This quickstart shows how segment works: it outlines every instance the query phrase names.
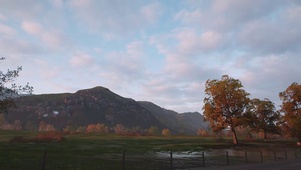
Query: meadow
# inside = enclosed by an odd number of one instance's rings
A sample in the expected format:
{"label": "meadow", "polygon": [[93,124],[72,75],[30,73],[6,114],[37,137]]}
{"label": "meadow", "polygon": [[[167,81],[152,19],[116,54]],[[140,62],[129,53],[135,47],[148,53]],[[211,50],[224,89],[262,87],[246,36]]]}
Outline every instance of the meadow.
{"label": "meadow", "polygon": [[271,140],[267,142],[260,140],[244,141],[242,138],[239,145],[233,145],[231,139],[226,139],[222,142],[216,142],[214,138],[210,137],[188,136],[171,136],[167,137],[161,136],[126,136],[111,134],[63,134],[63,138],[59,141],[35,140],[16,141],[12,142],[12,139],[18,136],[24,139],[35,139],[42,134],[37,132],[15,131],[0,131],[0,169],[100,169],[174,169],[179,168],[202,167],[233,165],[244,163],[253,163],[286,159],[293,159],[301,157],[301,150],[296,144],[295,140]]}

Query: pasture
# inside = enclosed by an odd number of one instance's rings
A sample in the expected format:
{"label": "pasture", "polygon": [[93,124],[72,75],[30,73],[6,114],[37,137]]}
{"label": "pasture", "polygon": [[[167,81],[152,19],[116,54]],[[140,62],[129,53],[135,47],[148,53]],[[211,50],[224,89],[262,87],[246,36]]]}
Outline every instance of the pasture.
{"label": "pasture", "polygon": [[301,150],[296,144],[295,140],[273,140],[268,142],[264,142],[260,140],[250,141],[245,141],[241,139],[239,145],[233,145],[231,139],[226,139],[222,142],[216,142],[215,139],[210,137],[204,138],[196,136],[172,136],[168,137],[158,136],[125,136],[109,134],[67,134],[63,135],[63,140],[59,141],[40,141],[10,142],[15,136],[21,136],[25,139],[33,139],[40,134],[37,132],[13,131],[0,131],[0,169],[99,169],[159,169],[169,169],[199,167],[208,167],[240,164],[247,163],[255,163],[285,159],[293,159],[301,157]]}

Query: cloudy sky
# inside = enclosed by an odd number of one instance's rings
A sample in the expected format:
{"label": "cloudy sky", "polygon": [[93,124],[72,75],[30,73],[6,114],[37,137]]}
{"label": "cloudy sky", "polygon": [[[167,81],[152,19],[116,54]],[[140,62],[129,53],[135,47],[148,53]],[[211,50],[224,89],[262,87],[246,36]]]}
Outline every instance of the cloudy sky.
{"label": "cloudy sky", "polygon": [[138,0],[0,0],[0,56],[7,58],[0,63],[2,71],[22,66],[23,70],[16,84],[25,85],[28,81],[34,88],[34,94],[70,92],[97,86],[103,86],[120,95],[138,100],[147,100],[166,108],[180,112],[193,111],[202,112],[205,82],[209,79],[220,79],[222,75],[226,74],[241,81],[246,91],[250,93],[252,98],[268,98],[276,104],[280,104],[278,93],[285,90],[291,83],[296,82],[301,83],[301,0],[295,0],[166,0],[162,1]]}

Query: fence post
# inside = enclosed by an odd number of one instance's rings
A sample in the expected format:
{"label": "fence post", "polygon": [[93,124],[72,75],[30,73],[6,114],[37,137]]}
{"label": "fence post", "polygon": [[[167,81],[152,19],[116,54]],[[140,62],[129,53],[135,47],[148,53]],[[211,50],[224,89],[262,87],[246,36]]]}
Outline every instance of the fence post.
{"label": "fence post", "polygon": [[122,163],[122,170],[125,170],[125,150],[123,149]]}
{"label": "fence post", "polygon": [[287,150],[285,150],[285,157],[286,161],[288,158],[287,154]]}
{"label": "fence post", "polygon": [[226,151],[226,157],[227,165],[229,165],[229,162],[228,151]]}
{"label": "fence post", "polygon": [[202,156],[203,160],[202,158],[203,167],[205,167],[205,157],[204,152],[202,152]]}
{"label": "fence post", "polygon": [[273,150],[274,158],[275,162],[277,160],[276,156],[276,152],[274,151]]}
{"label": "fence post", "polygon": [[44,151],[41,164],[41,170],[45,170],[46,162],[47,155],[47,151]]}
{"label": "fence post", "polygon": [[173,154],[171,150],[170,153],[170,169],[173,170]]}
{"label": "fence post", "polygon": [[260,153],[261,155],[261,163],[263,163],[263,154],[262,149]]}
{"label": "fence post", "polygon": [[247,155],[247,151],[245,151],[245,159],[246,165],[248,162]]}

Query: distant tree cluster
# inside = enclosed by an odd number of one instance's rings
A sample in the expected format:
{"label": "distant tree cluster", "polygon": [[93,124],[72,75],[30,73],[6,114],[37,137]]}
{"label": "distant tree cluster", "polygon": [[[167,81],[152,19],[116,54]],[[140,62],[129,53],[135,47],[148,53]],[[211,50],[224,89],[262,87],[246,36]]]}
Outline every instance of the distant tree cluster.
{"label": "distant tree cluster", "polygon": [[4,114],[0,114],[0,129],[7,130],[20,130],[24,129],[22,127],[23,123],[19,120],[15,120],[13,123],[9,123],[5,120],[5,116]]}
{"label": "distant tree cluster", "polygon": [[[279,93],[279,96],[282,101],[281,110],[276,110],[274,103],[266,98],[262,100],[256,98],[252,99],[249,98],[250,94],[245,91],[241,82],[237,79],[232,78],[227,75],[223,75],[220,80],[215,79],[206,81],[205,94],[208,96],[204,98],[203,114],[206,120],[210,122],[211,130],[218,136],[223,130],[228,129],[232,132],[233,140],[233,144],[238,144],[237,134],[237,130],[243,131],[244,135],[252,136],[252,132],[261,132],[265,141],[267,140],[267,133],[279,134],[281,132],[297,138],[301,143],[301,85],[294,83],[288,87],[285,91]],[[202,130],[198,133],[202,134]]]}
{"label": "distant tree cluster", "polygon": [[96,124],[91,124],[87,126],[86,131],[88,133],[107,133],[109,132],[109,128],[103,124],[98,123]]}
{"label": "distant tree cluster", "polygon": [[163,129],[161,134],[159,130],[156,126],[152,126],[148,129],[143,129],[138,126],[136,127],[129,128],[125,126],[122,124],[117,124],[113,127],[109,127],[102,123],[90,124],[86,126],[82,126],[68,125],[64,128],[60,129],[57,128],[53,125],[45,121],[41,121],[37,123],[30,121],[24,123],[20,120],[16,120],[12,123],[8,123],[5,119],[5,118],[4,114],[0,114],[0,129],[5,130],[25,130],[29,131],[52,132],[62,132],[65,134],[74,134],[79,133],[84,134],[82,133],[93,134],[115,134],[120,135],[137,136],[146,135],[157,136],[161,135],[166,136],[171,136],[171,131],[167,128]]}

